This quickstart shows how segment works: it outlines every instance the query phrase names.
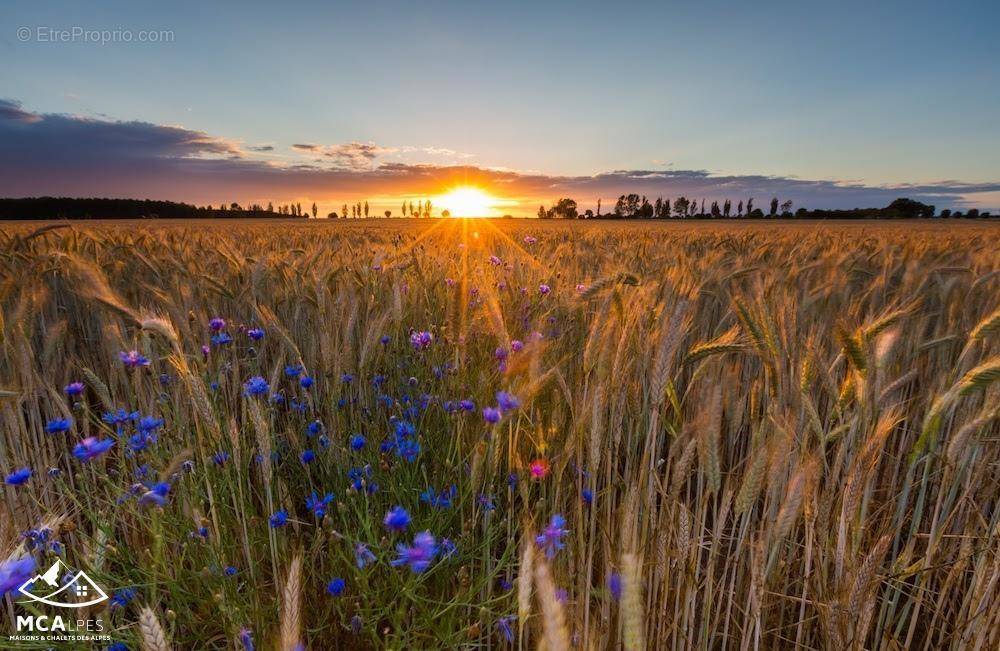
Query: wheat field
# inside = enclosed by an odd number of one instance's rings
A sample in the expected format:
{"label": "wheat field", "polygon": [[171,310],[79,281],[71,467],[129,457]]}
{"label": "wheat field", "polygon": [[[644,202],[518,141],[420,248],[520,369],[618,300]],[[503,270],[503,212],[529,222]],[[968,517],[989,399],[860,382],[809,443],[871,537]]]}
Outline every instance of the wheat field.
{"label": "wheat field", "polygon": [[[989,224],[600,224],[473,220],[384,221],[373,223],[116,223],[0,226],[0,470],[6,478],[0,510],[0,580],[48,566],[57,555],[107,588],[112,600],[96,607],[117,649],[471,648],[484,649],[1000,649],[1000,228]],[[10,614],[23,608],[2,580]]]}

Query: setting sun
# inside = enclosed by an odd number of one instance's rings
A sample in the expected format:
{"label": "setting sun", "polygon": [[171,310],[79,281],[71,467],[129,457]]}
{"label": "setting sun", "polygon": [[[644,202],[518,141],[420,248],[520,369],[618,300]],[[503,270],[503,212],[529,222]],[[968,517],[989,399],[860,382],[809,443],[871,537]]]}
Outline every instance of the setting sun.
{"label": "setting sun", "polygon": [[477,188],[473,187],[458,187],[438,197],[436,202],[443,210],[447,210],[452,217],[484,217],[493,216],[493,208],[501,203],[501,201]]}

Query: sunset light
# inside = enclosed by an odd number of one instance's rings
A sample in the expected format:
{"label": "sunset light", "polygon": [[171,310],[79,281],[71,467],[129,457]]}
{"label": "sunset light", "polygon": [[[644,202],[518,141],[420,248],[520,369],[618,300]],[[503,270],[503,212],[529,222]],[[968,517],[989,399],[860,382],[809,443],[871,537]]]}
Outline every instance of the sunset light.
{"label": "sunset light", "polygon": [[469,186],[456,188],[438,197],[435,203],[443,210],[448,210],[451,217],[485,217],[494,216],[494,208],[503,202],[479,189]]}

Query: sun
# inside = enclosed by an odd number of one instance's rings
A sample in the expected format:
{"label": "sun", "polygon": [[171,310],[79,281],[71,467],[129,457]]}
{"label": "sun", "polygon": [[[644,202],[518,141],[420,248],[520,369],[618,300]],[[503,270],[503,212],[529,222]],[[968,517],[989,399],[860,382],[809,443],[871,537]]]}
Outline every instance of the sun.
{"label": "sun", "polygon": [[470,185],[453,189],[437,198],[435,203],[442,208],[442,211],[447,210],[452,217],[486,217],[493,216],[493,209],[503,202],[481,190]]}

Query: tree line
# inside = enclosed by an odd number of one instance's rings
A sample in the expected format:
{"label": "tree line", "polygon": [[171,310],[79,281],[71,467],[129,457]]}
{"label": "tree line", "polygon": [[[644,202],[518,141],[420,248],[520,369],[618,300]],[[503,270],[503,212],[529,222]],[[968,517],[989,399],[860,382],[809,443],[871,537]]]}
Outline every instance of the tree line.
{"label": "tree line", "polygon": [[590,209],[580,212],[576,201],[570,198],[562,198],[549,207],[539,206],[537,217],[544,219],[690,219],[735,218],[758,219],[773,218],[796,219],[891,219],[967,217],[971,218],[990,217],[991,213],[972,208],[965,213],[946,209],[937,214],[934,206],[907,198],[898,198],[883,208],[861,208],[832,210],[799,208],[793,212],[793,200],[779,201],[779,197],[772,197],[766,211],[754,205],[754,198],[741,199],[735,204],[728,198],[721,202],[714,200],[706,206],[706,199],[696,200],[681,196],[674,199],[658,197],[651,203],[647,197],[636,194],[626,194],[619,197],[610,212],[602,213],[602,199],[597,200],[596,212]]}

